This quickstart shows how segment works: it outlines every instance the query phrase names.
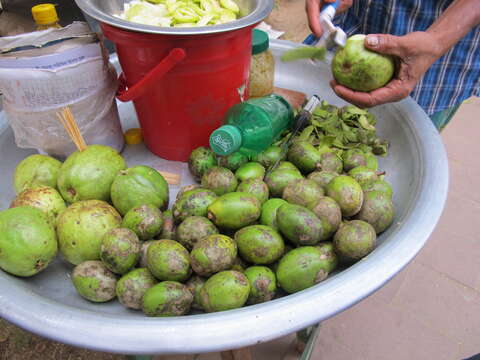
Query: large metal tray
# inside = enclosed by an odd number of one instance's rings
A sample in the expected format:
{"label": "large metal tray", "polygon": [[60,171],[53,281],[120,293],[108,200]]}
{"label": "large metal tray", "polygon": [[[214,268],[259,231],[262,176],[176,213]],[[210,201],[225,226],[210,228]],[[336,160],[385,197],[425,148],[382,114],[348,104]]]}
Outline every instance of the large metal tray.
{"label": "large metal tray", "polygon": [[[358,302],[385,284],[415,256],[427,240],[439,218],[446,199],[448,184],[448,168],[446,155],[440,136],[426,115],[411,98],[396,103],[378,107],[372,110],[377,117],[379,134],[391,142],[389,157],[380,160],[380,167],[387,172],[387,179],[393,184],[396,215],[394,224],[378,238],[378,247],[363,260],[307,290],[266,303],[230,311],[173,318],[149,318],[138,312],[125,309],[116,301],[103,304],[92,304],[77,295],[71,283],[69,274],[71,267],[59,258],[43,272],[34,277],[26,279],[17,278],[0,271],[0,316],[27,330],[58,341],[86,348],[129,354],[195,353],[237,348],[270,340],[293,332],[328,318]],[[284,41],[271,41],[271,47],[277,60],[275,79],[276,86],[305,92],[309,95],[316,94],[336,105],[344,104],[330,89],[328,83],[332,75],[326,63],[315,65],[307,61],[281,63],[278,58],[282,52],[299,45]],[[13,196],[12,176],[16,163],[34,151],[16,148],[13,135],[2,113],[0,120],[0,209],[7,208]],[[183,184],[192,182],[185,164],[163,160],[149,153],[143,145],[128,146],[123,153],[129,165],[145,164],[167,171],[180,172]],[[120,103],[119,108],[124,128],[136,126],[136,117],[131,103]],[[170,190],[172,200],[179,187],[172,186]],[[118,64],[115,56],[111,60]]]}

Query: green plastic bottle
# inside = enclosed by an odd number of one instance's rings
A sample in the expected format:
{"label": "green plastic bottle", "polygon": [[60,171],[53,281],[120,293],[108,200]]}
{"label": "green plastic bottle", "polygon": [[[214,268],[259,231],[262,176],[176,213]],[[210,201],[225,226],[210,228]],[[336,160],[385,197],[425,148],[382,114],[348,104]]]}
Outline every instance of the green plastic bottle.
{"label": "green plastic bottle", "polygon": [[293,121],[293,110],[289,103],[282,97],[275,94],[262,97],[250,99],[244,102],[237,104],[230,108],[224,120],[224,125],[213,131],[210,137],[210,147],[217,154],[223,156],[228,155],[234,152],[238,151],[250,157],[254,156],[265,149],[278,139],[284,130],[292,127]]}

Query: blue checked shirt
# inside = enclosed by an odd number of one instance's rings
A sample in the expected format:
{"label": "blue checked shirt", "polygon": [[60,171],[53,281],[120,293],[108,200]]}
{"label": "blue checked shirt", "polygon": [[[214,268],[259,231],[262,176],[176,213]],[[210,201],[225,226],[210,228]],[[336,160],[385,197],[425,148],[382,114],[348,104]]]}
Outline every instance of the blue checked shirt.
{"label": "blue checked shirt", "polygon": [[[476,26],[452,48],[443,56],[435,62],[418,83],[411,95],[429,115],[456,105],[473,95],[480,96],[480,26]],[[352,7],[343,14],[336,17],[334,22],[345,30],[347,35],[360,34],[382,33],[400,36],[415,31],[425,31],[454,0],[354,0]]]}

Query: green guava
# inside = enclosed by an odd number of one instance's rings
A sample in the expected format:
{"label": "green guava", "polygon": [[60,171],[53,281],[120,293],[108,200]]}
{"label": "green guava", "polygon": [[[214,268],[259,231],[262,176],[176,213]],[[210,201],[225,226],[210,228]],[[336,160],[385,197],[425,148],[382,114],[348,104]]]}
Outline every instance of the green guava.
{"label": "green guava", "polygon": [[27,157],[21,161],[19,163],[15,169],[13,181],[15,190],[17,194],[29,188],[41,185],[49,186],[57,189],[57,177],[62,163],[56,159],[49,156],[39,154],[35,154]]}

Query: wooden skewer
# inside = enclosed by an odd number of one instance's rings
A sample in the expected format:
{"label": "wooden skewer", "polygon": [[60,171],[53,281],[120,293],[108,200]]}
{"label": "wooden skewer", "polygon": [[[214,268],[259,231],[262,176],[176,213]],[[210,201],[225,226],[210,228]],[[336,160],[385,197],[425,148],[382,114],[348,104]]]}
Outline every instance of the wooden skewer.
{"label": "wooden skewer", "polygon": [[[74,143],[79,151],[84,151],[87,147],[85,141],[79,129],[75,119],[69,107],[64,107],[57,115],[57,116],[67,132],[71,139]],[[164,177],[168,184],[173,185],[178,185],[180,182],[180,175],[172,173],[156,170]]]}

